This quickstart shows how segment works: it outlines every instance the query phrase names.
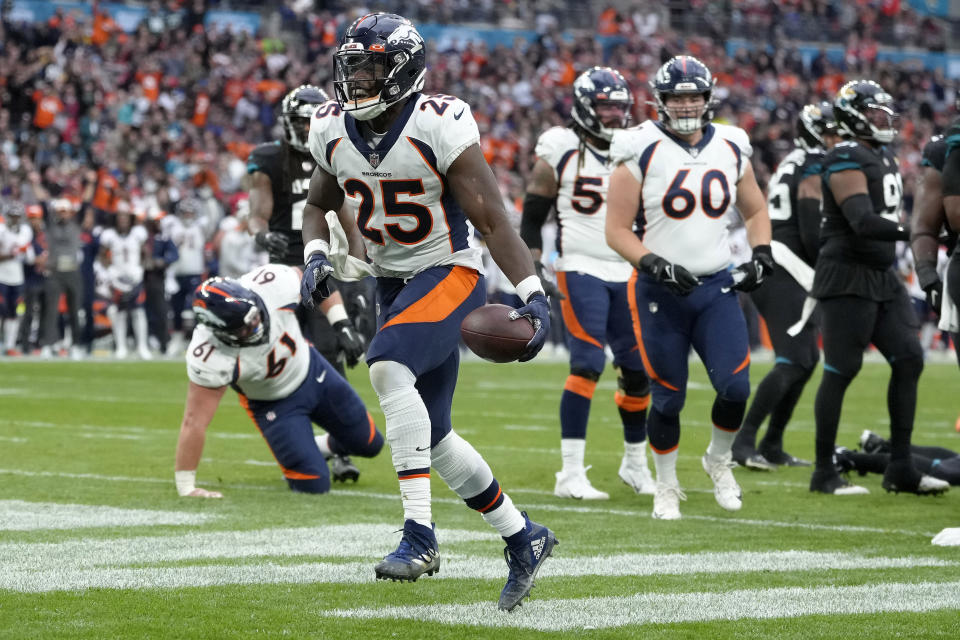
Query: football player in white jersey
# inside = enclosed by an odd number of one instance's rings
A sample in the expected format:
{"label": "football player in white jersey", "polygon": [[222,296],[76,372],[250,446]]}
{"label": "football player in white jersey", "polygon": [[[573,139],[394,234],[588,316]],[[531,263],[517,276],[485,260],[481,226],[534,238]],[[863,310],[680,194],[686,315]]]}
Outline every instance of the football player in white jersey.
{"label": "football player in white jersey", "polygon": [[115,358],[122,359],[127,356],[127,333],[128,313],[131,317],[139,356],[146,361],[152,358],[147,342],[148,336],[147,320],[144,308],[145,300],[143,258],[144,246],[149,235],[143,226],[133,224],[134,220],[129,203],[121,200],[115,218],[115,227],[104,230],[100,237],[101,257],[107,264],[107,278],[112,291],[107,313],[111,323],[115,344]]}
{"label": "football player in white jersey", "polygon": [[19,329],[19,319],[17,308],[22,297],[24,282],[24,260],[33,260],[32,249],[33,232],[31,226],[24,223],[25,208],[20,202],[11,202],[4,209],[0,221],[0,323],[3,329],[2,336],[5,355],[11,356],[21,354],[16,348],[16,342]]}
{"label": "football player in white jersey", "polygon": [[202,205],[201,200],[187,195],[176,204],[176,219],[180,224],[169,223],[173,229],[170,233],[170,237],[176,245],[179,255],[178,259],[171,267],[177,286],[176,292],[170,297],[170,304],[173,315],[173,330],[169,350],[170,355],[179,355],[184,343],[188,342],[193,329],[192,295],[202,281],[206,265],[205,250],[209,221],[201,215]]}
{"label": "football player in white jersey", "polygon": [[562,470],[556,473],[555,496],[583,499],[607,499],[610,495],[591,486],[584,465],[585,442],[591,402],[599,378],[606,365],[605,344],[610,344],[618,377],[618,389],[614,396],[623,423],[625,450],[619,472],[620,478],[638,493],[653,494],[655,487],[646,461],[646,413],[650,398],[649,383],[637,346],[627,299],[627,282],[634,269],[607,245],[605,238],[606,198],[612,167],[608,159],[612,132],[628,125],[633,102],[629,87],[620,72],[610,68],[594,67],[582,73],[573,84],[572,125],[548,129],[539,137],[535,151],[537,158],[526,190],[521,231],[541,273],[542,227],[551,209],[556,206],[559,227],[556,265],[557,283],[563,295],[561,305],[570,353],[570,373],[565,383],[560,404]]}
{"label": "football player in white jersey", "polygon": [[[485,302],[480,249],[472,243],[473,224],[482,234],[495,260],[514,285],[525,305],[514,312],[514,321],[531,322],[536,330],[520,360],[530,360],[541,350],[549,328],[548,304],[528,251],[508,220],[496,181],[480,150],[478,128],[467,104],[451,95],[421,95],[426,70],[424,40],[410,21],[396,14],[376,13],[363,16],[347,28],[334,56],[336,99],[317,108],[311,125],[309,147],[317,163],[304,211],[305,268],[301,296],[308,305],[328,295],[327,276],[353,280],[370,272],[377,277],[378,330],[367,348],[370,377],[386,419],[386,433],[401,488],[405,522],[400,546],[375,567],[377,578],[412,581],[438,571],[440,559],[431,512],[430,470],[433,466],[448,485],[505,538],[509,576],[498,605],[510,611],[529,593],[537,572],[557,541],[553,533],[518,510],[497,482],[483,457],[451,428],[450,413],[459,364],[459,328],[464,316]],[[345,255],[343,227],[349,230],[351,256]],[[351,258],[363,255],[364,249],[372,264]]]}
{"label": "football player in white jersey", "polygon": [[[198,323],[186,353],[187,373],[190,381],[176,454],[175,478],[178,494],[191,497],[221,497],[221,493],[195,487],[195,479],[205,440],[205,433],[229,384],[238,394],[239,400],[267,442],[292,491],[320,494],[328,492],[331,480],[357,480],[359,472],[347,456],[376,457],[384,440],[355,390],[303,336],[295,312],[299,302],[299,269],[283,265],[270,264],[252,269],[238,280],[217,277],[206,280],[195,292],[192,305]],[[313,422],[328,433],[314,437]]]}
{"label": "football player in white jersey", "polygon": [[[772,272],[771,229],[765,198],[755,179],[750,159],[751,147],[746,133],[740,128],[712,123],[714,79],[705,65],[691,56],[675,56],[660,68],[652,83],[659,119],[613,135],[611,158],[619,165],[612,174],[608,202],[606,236],[610,246],[637,268],[630,286],[633,322],[645,368],[653,383],[647,430],[654,457],[657,479],[653,518],[679,519],[679,501],[684,499],[675,471],[680,432],[679,415],[685,400],[689,351],[692,345],[703,361],[717,395],[712,408],[712,438],[701,463],[713,482],[715,499],[724,509],[737,510],[742,507],[742,493],[731,471],[731,445],[741,424],[750,392],[749,369],[750,354],[745,321],[734,290],[752,291]],[[753,258],[732,270],[725,213],[734,202],[744,220]]]}

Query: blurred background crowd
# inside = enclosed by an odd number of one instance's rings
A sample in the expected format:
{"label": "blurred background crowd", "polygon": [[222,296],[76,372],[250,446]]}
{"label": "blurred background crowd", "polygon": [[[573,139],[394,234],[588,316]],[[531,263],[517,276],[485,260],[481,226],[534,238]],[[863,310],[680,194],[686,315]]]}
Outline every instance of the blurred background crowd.
{"label": "blurred background crowd", "polygon": [[[244,232],[246,159],[255,144],[281,137],[277,125],[278,103],[289,90],[307,82],[331,90],[332,52],[343,29],[360,14],[384,9],[411,17],[428,39],[427,92],[454,94],[472,104],[486,154],[517,217],[536,139],[546,128],[567,122],[575,76],[598,63],[620,69],[635,90],[635,123],[655,116],[647,83],[659,64],[676,54],[689,52],[707,64],[718,80],[718,120],[746,128],[755,146],[754,164],[762,187],[793,143],[795,117],[804,104],[831,98],[846,78],[871,77],[895,97],[904,124],[896,148],[904,178],[906,211],[910,211],[922,145],[957,115],[952,107],[960,82],[930,60],[959,43],[957,22],[923,12],[900,0],[744,0],[593,3],[562,0],[407,0],[363,6],[339,1],[290,0],[265,10],[259,2],[192,0],[141,3],[142,19],[135,25],[121,24],[115,3],[91,3],[84,10],[58,9],[45,20],[19,21],[16,2],[5,0],[0,28],[0,193],[6,226],[20,222],[33,230],[30,249],[22,248],[25,271],[21,300],[3,300],[21,322],[4,322],[6,353],[85,354],[111,323],[129,323],[140,357],[181,349],[186,276],[241,273],[263,259]],[[145,319],[140,319],[133,301],[120,301],[109,275],[113,245],[103,250],[102,232],[118,226],[140,227],[147,252],[141,292],[147,297]],[[256,11],[260,18],[254,32],[210,20],[214,11]],[[131,314],[108,317],[111,306]],[[910,55],[887,56],[892,46]],[[500,39],[471,37],[489,31]]]}

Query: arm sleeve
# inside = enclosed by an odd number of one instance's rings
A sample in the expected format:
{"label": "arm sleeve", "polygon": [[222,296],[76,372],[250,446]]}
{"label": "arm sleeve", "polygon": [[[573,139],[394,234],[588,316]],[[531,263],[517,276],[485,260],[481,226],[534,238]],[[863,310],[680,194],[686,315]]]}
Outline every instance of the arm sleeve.
{"label": "arm sleeve", "polygon": [[541,231],[555,200],[537,194],[527,193],[524,199],[520,233],[521,237],[528,247],[532,249],[542,249],[542,236]]}
{"label": "arm sleeve", "polygon": [[885,241],[909,240],[909,231],[902,225],[874,214],[872,202],[866,193],[859,193],[847,198],[841,205],[842,212],[856,234],[862,237]]}
{"label": "arm sleeve", "polygon": [[819,233],[821,221],[821,203],[819,199],[813,198],[799,198],[798,203],[797,221],[802,245],[807,256],[812,262],[816,260],[820,244]]}

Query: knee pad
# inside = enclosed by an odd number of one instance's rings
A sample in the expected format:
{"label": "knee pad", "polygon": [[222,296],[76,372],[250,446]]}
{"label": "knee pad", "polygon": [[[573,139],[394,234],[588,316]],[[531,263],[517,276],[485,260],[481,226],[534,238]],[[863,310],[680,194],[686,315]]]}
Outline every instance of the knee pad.
{"label": "knee pad", "polygon": [[633,412],[642,411],[648,408],[650,401],[650,382],[648,376],[643,371],[620,368],[618,379],[618,388],[614,397],[616,405],[621,409]]}
{"label": "knee pad", "polygon": [[483,457],[466,440],[451,430],[432,450],[432,466],[453,491],[465,500],[481,494],[490,486],[493,480],[492,472]]}
{"label": "knee pad", "polygon": [[369,374],[371,384],[381,401],[392,394],[409,390],[415,389],[416,377],[410,369],[403,364],[393,361],[377,361],[370,365]]}
{"label": "knee pad", "polygon": [[601,375],[601,373],[590,369],[579,367],[570,367],[570,375],[580,377],[593,382],[597,382]]}

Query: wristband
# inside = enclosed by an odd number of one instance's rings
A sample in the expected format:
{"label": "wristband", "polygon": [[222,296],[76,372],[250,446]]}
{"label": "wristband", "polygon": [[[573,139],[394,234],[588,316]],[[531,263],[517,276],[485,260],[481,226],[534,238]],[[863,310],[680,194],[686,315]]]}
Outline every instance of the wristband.
{"label": "wristband", "polygon": [[318,238],[310,241],[304,246],[304,265],[309,261],[311,255],[316,252],[320,252],[325,256],[329,254],[330,248],[329,243],[326,241]]}
{"label": "wristband", "polygon": [[542,295],[545,295],[541,280],[535,275],[531,275],[517,283],[515,287],[517,294],[525,304],[529,301],[530,297],[538,293]]}
{"label": "wristband", "polygon": [[195,488],[196,470],[189,471],[185,470],[180,471],[175,471],[175,482],[178,494],[182,497],[190,494]]}
{"label": "wristband", "polygon": [[335,325],[337,322],[350,319],[343,304],[339,303],[332,306],[325,314],[328,321],[331,326]]}

